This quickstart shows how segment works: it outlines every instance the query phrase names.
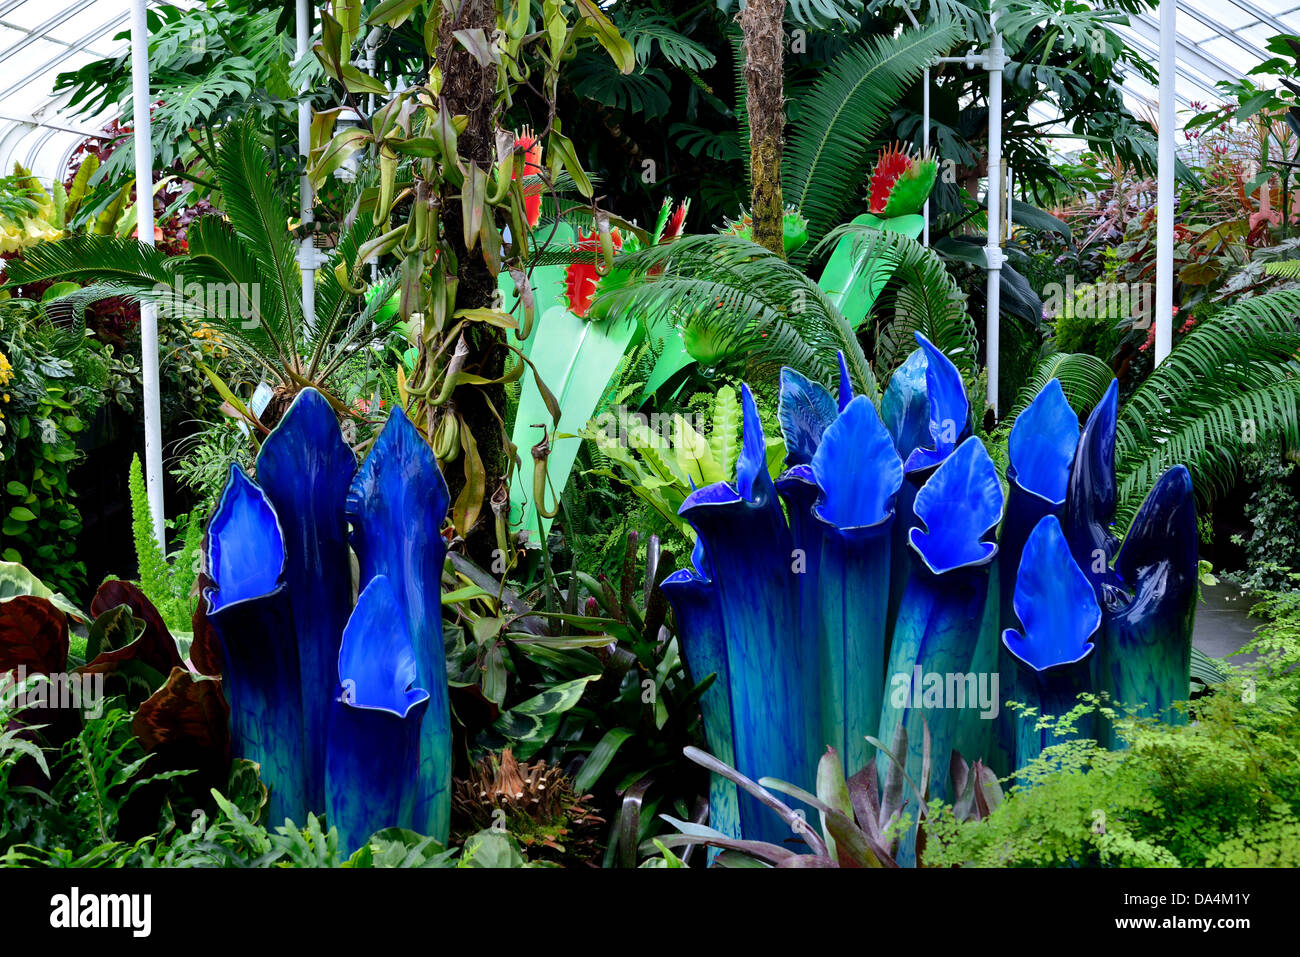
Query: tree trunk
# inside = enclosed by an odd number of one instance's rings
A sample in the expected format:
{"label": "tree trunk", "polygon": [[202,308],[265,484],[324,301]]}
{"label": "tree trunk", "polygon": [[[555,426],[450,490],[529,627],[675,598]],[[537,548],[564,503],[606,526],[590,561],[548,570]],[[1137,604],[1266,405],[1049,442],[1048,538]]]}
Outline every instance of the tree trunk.
{"label": "tree trunk", "polygon": [[[458,151],[463,160],[490,171],[495,159],[496,117],[493,112],[497,81],[497,68],[493,65],[482,66],[453,36],[453,31],[480,29],[490,38],[496,28],[497,0],[467,0],[458,7],[455,18],[446,13],[440,26],[437,59],[444,79],[443,94],[449,114],[468,116],[468,127],[458,136]],[[508,464],[503,446],[503,427],[497,416],[505,417],[506,397],[504,386],[461,385],[453,393],[448,405],[460,412],[475,441],[486,475],[484,500],[477,522],[466,533],[467,555],[480,566],[490,569],[496,542],[491,500],[503,487]],[[464,244],[459,190],[446,186],[441,197],[443,234],[458,261],[456,309],[491,307],[497,284],[478,247],[471,253]],[[489,379],[499,378],[504,371],[507,352],[502,331],[485,323],[471,323],[464,336],[470,351],[463,368]],[[448,468],[446,476],[453,502],[467,483],[464,474],[464,453]]]}
{"label": "tree trunk", "polygon": [[784,206],[781,183],[781,165],[784,119],[783,101],[784,0],[749,0],[740,18],[744,39],[747,110],[750,128],[751,198],[754,241],[784,258],[783,225]]}

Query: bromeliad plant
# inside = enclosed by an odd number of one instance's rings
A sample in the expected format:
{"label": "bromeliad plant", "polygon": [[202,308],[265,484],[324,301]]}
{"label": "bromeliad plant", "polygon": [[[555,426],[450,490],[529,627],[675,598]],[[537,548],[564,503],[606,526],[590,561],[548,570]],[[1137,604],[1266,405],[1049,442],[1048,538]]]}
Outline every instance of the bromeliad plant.
{"label": "bromeliad plant", "polygon": [[[1003,774],[1038,755],[1043,745],[1032,725],[993,721],[1007,697],[1058,714],[1082,690],[1101,692],[1148,715],[1169,719],[1172,702],[1187,696],[1197,566],[1195,514],[1189,474],[1181,466],[1168,470],[1148,497],[1122,550],[1108,531],[1115,510],[1114,443],[1117,405],[1113,386],[1081,432],[1057,382],[1049,384],[1028,408],[1009,442],[1010,513],[996,467],[978,437],[970,436],[970,411],[960,374],[945,354],[917,333],[920,348],[892,378],[877,410],[870,395],[854,396],[843,358],[838,397],[791,369],[783,369],[780,416],[789,469],[773,482],[765,466],[765,441],[751,392],[743,388],[744,429],[735,482],[705,485],[686,498],[680,512],[699,535],[692,568],[675,572],[663,584],[676,612],[685,656],[695,676],[718,675],[703,699],[706,735],[715,755],[747,776],[763,771],[796,784],[816,779],[816,755],[828,745],[841,755],[846,775],[874,761],[883,778],[890,757],[868,745],[875,737],[912,742],[898,758],[914,782],[929,763],[927,740],[942,767],[954,752],[986,761]],[[733,781],[714,777],[712,826],[724,835],[779,844],[787,830]],[[915,855],[915,834],[903,839],[897,859],[909,864]],[[932,798],[951,801],[948,779],[934,779]]]}
{"label": "bromeliad plant", "polygon": [[[402,826],[447,842],[450,808],[450,723],[442,637],[440,583],[445,547],[441,532],[449,495],[431,450],[400,409],[395,409],[360,469],[331,408],[318,391],[303,390],[277,428],[267,437],[257,461],[257,483],[235,465],[209,527],[206,620],[218,639],[234,754],[256,760],[271,791],[271,820],[301,819],[322,808],[350,851],[381,827]],[[362,585],[354,608],[348,525]]]}

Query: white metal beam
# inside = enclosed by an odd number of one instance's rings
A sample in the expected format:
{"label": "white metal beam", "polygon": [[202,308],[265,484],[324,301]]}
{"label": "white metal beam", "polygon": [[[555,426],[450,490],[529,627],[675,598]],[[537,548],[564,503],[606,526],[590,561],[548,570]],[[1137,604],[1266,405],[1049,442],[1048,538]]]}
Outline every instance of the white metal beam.
{"label": "white metal beam", "polygon": [[1177,36],[1176,31],[1177,3],[1163,2],[1160,11],[1159,98],[1160,115],[1158,137],[1157,208],[1157,283],[1155,305],[1155,347],[1154,360],[1157,365],[1169,355],[1172,344],[1173,273],[1175,182],[1175,121],[1174,98],[1177,74]]}
{"label": "white metal beam", "polygon": [[[153,183],[148,44],[149,39],[146,12],[146,0],[131,0],[130,22],[133,93],[137,223],[139,240],[149,246],[154,246]],[[154,533],[161,547],[165,549],[165,539],[157,313],[156,303],[145,301],[140,305],[140,318],[144,409],[146,485]]]}

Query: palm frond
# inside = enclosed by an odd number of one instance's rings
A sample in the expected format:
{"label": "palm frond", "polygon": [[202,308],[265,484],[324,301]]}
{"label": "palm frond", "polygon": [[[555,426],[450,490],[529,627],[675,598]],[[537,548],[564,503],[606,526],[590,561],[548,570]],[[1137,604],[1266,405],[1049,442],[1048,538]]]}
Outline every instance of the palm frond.
{"label": "palm frond", "polygon": [[282,299],[266,288],[269,278],[261,264],[227,221],[217,215],[207,215],[195,220],[189,228],[189,258],[184,267],[185,279],[208,285],[209,289],[234,286],[206,319],[238,339],[259,355],[275,357],[281,367],[292,367],[297,355],[291,328],[284,315]]}
{"label": "palm frond", "polygon": [[604,319],[643,321],[645,316],[663,316],[692,335],[711,338],[723,356],[719,363],[751,377],[774,372],[784,364],[824,382],[834,382],[838,369],[836,351],[843,351],[856,389],[875,398],[879,394],[875,376],[850,325],[811,279],[796,267],[754,243],[736,236],[707,235],[687,237],[617,258],[609,276],[601,283],[590,315]]}
{"label": "palm frond", "polygon": [[751,187],[750,178],[751,164],[750,141],[750,128],[747,110],[747,85],[744,73],[745,64],[744,37],[738,26],[734,26],[727,32],[727,38],[732,50],[732,56],[735,84],[735,113],[738,125],[738,139],[741,151],[742,165],[745,172],[745,190],[747,194]]}
{"label": "palm frond", "polygon": [[908,86],[918,78],[933,58],[946,52],[962,35],[954,22],[944,19],[894,37],[878,37],[855,44],[830,63],[809,94],[801,102],[800,122],[792,131],[782,164],[783,194],[809,221],[809,237],[816,240],[839,221],[851,200],[861,194],[868,166],[871,142]]}
{"label": "palm frond", "polygon": [[290,214],[284,199],[277,192],[266,153],[251,118],[233,122],[223,130],[218,146],[214,172],[223,196],[226,214],[236,233],[245,242],[271,286],[270,293],[277,301],[273,313],[284,317],[284,342],[296,344],[301,320],[301,277],[295,257],[295,245],[287,229]]}
{"label": "palm frond", "polygon": [[[321,367],[314,373],[308,373],[318,381],[326,381],[356,349],[366,343],[381,340],[390,333],[400,320],[400,314],[396,313],[383,323],[376,323],[375,317],[399,286],[401,280],[400,271],[391,271],[380,276],[370,287],[371,293],[364,307],[347,321],[336,326],[336,341],[331,353],[322,352],[316,360]],[[343,315],[347,318],[346,310]]]}
{"label": "palm frond", "polygon": [[[307,367],[307,374],[310,378],[320,364],[330,344],[342,326],[359,311],[360,297],[343,287],[335,270],[341,267],[345,272],[348,286],[354,289],[363,285],[367,264],[359,255],[363,245],[380,234],[380,227],[375,226],[372,216],[363,212],[353,218],[351,225],[342,232],[330,261],[322,271],[317,287],[315,328],[307,332],[306,350],[310,357]],[[388,297],[384,296],[376,305],[381,306]]]}
{"label": "palm frond", "polygon": [[177,262],[163,253],[132,238],[121,238],[91,235],[75,235],[55,242],[40,243],[25,250],[23,258],[10,261],[6,266],[6,275],[11,286],[50,280],[84,282],[115,282],[130,288],[147,288],[157,284],[172,285],[177,276]]}
{"label": "palm frond", "polygon": [[1300,279],[1300,260],[1284,260],[1265,263],[1263,269],[1267,275],[1283,277],[1289,279]]}

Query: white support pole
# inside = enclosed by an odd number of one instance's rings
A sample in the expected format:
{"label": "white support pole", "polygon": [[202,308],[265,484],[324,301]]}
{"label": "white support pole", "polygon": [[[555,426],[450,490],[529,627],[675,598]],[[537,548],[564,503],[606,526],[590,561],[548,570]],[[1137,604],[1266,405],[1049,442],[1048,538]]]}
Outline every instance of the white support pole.
{"label": "white support pole", "polygon": [[987,54],[987,68],[989,72],[989,104],[987,213],[988,225],[986,246],[987,276],[986,350],[987,400],[997,418],[998,410],[1000,331],[1000,274],[1004,257],[1001,245],[1002,223],[1002,191],[1005,181],[1002,152],[1003,70],[1006,62],[1001,34],[997,30],[995,12],[991,17],[992,42]]}
{"label": "white support pole", "polygon": [[[305,88],[299,103],[298,122],[299,152],[304,164],[304,172],[300,179],[300,220],[304,233],[300,241],[298,259],[301,272],[303,318],[306,329],[311,331],[315,325],[315,277],[317,258],[313,235],[310,228],[314,220],[313,204],[314,194],[306,169],[309,159],[312,112]],[[296,54],[299,61],[309,54],[313,23],[313,10],[309,0],[296,0]]]}
{"label": "white support pole", "polygon": [[1162,0],[1160,8],[1159,107],[1157,194],[1157,272],[1155,306],[1155,346],[1154,363],[1159,364],[1171,352],[1172,342],[1174,220],[1176,167],[1175,162],[1175,143],[1176,17],[1177,7],[1176,0]]}
{"label": "white support pole", "polygon": [[[923,155],[928,154],[930,141],[930,93],[931,71],[928,65],[923,72],[923,112],[922,151]],[[926,247],[930,247],[930,198],[928,194],[921,211],[924,219],[922,238],[922,244]]]}
{"label": "white support pole", "polygon": [[[136,183],[136,215],[139,240],[149,246],[154,246],[153,177],[150,109],[151,105],[146,0],[131,0],[130,14],[131,60],[133,87],[134,137]],[[159,375],[157,307],[153,301],[143,301],[140,307],[141,357],[143,387],[145,456],[144,462],[148,500],[154,533],[161,547],[165,548],[164,502]]]}

